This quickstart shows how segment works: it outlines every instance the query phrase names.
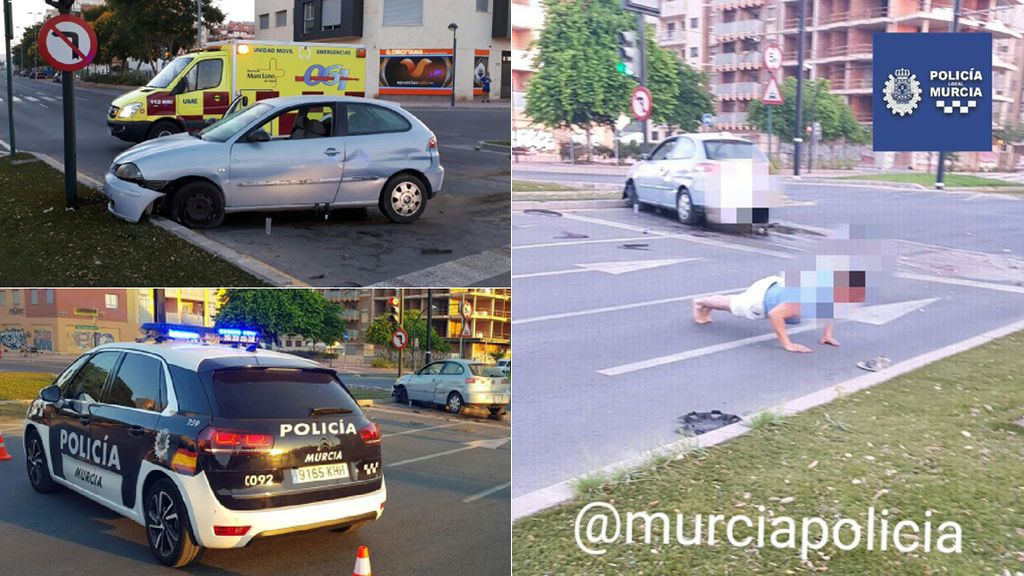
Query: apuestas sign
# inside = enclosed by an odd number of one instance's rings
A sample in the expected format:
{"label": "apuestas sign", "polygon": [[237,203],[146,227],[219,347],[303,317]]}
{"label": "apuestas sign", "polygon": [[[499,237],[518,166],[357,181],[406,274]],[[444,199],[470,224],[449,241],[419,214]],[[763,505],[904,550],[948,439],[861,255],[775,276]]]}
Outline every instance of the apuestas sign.
{"label": "apuestas sign", "polygon": [[399,327],[392,334],[391,339],[391,343],[394,348],[399,350],[403,349],[408,345],[409,337],[407,332],[403,328]]}
{"label": "apuestas sign", "polygon": [[51,19],[45,22],[39,31],[38,42],[39,52],[47,63],[55,69],[68,72],[76,71],[84,68],[92,62],[97,52],[98,44],[95,32],[89,24],[79,17],[68,14],[64,14]]}

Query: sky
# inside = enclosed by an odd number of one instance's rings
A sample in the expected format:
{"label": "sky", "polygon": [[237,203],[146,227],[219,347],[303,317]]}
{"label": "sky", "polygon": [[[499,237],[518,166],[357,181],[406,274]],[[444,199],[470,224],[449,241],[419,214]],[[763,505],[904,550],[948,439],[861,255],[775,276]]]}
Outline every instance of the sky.
{"label": "sky", "polygon": [[[50,7],[42,0],[12,0],[15,43],[21,36],[22,30],[41,20],[45,12]],[[255,21],[254,8],[255,0],[212,0],[226,13],[226,20],[245,21]],[[0,11],[0,21],[2,21],[2,11]],[[0,52],[2,52],[2,46],[0,46]]]}

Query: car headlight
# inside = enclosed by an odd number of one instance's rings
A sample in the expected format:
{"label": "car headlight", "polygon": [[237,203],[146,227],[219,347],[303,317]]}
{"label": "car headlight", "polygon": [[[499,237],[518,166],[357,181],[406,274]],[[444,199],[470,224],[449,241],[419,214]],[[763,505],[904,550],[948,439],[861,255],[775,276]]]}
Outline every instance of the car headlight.
{"label": "car headlight", "polygon": [[137,103],[132,103],[124,107],[118,114],[118,118],[128,118],[132,116],[138,112],[142,107],[142,103],[135,102]]}
{"label": "car headlight", "polygon": [[143,177],[138,167],[132,163],[126,163],[116,166],[114,173],[120,179],[128,181],[142,181]]}

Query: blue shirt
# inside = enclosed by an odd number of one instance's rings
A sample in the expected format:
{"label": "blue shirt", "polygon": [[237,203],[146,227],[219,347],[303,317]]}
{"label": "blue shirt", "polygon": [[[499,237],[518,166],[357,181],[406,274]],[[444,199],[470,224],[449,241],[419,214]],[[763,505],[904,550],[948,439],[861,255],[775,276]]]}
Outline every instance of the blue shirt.
{"label": "blue shirt", "polygon": [[488,92],[490,91],[491,83],[491,79],[486,76],[481,78],[481,82],[483,91]]}
{"label": "blue shirt", "polygon": [[[765,293],[764,302],[765,318],[776,307],[781,304],[785,303],[784,297],[785,289],[782,285],[777,282],[769,287]],[[786,318],[785,322],[788,324],[799,324],[800,320],[799,316]]]}

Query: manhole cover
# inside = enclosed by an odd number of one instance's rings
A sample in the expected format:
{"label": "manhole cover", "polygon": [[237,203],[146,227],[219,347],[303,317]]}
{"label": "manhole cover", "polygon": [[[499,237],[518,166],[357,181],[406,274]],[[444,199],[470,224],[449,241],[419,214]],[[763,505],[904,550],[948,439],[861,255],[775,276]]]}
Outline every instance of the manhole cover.
{"label": "manhole cover", "polygon": [[709,412],[691,412],[678,418],[679,422],[683,425],[679,428],[678,432],[686,436],[695,436],[703,434],[734,423],[740,422],[741,418],[735,415],[727,414],[717,410]]}

